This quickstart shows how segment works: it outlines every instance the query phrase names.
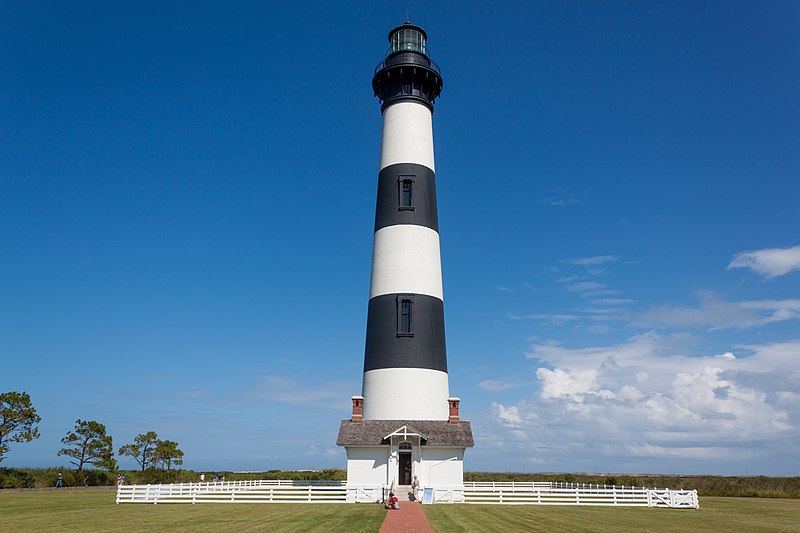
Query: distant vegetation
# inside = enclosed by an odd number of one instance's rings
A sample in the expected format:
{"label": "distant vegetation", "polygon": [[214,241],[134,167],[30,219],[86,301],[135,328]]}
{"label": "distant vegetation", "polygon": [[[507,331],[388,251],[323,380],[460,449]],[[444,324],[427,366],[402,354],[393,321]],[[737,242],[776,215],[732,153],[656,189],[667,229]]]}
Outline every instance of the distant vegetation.
{"label": "distant vegetation", "polygon": [[574,474],[469,472],[464,475],[464,481],[543,481],[619,485],[693,490],[697,490],[700,496],[724,496],[780,498],[800,498],[800,477],[740,476],[711,476],[707,475],[689,476],[649,475]]}
{"label": "distant vegetation", "polygon": [[[125,484],[186,483],[199,481],[201,472],[190,470],[167,470],[151,467],[144,470],[121,470],[114,472],[95,469],[85,469],[81,472],[60,467],[38,469],[24,468],[0,468],[0,488],[41,488],[54,487],[59,472],[63,474],[65,487],[84,486],[85,477],[87,486],[115,486],[119,474],[125,474]],[[239,480],[273,479],[290,480],[346,480],[346,471],[341,469],[330,469],[315,471],[289,471],[273,470],[266,472],[254,472],[240,473],[224,471],[205,471],[205,482],[212,482],[216,473],[218,480],[232,481]]]}

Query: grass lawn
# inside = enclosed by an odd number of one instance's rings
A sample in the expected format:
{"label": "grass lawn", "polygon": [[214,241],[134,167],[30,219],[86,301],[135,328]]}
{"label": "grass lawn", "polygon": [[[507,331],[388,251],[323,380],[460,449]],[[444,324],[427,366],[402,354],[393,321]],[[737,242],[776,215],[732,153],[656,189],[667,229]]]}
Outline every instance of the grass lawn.
{"label": "grass lawn", "polygon": [[695,533],[744,532],[752,533],[765,532],[800,532],[800,499],[768,499],[721,497],[701,497],[699,510],[635,508],[544,506],[456,505],[442,505],[424,506],[424,511],[435,531],[443,533],[468,532],[514,532],[583,533],[594,532],[635,533],[688,532]]}
{"label": "grass lawn", "polygon": [[[221,530],[287,532],[377,532],[386,512],[380,505],[304,504],[128,504],[116,505],[114,490],[65,490],[7,493],[0,493],[0,532],[89,531],[217,531]],[[556,506],[437,505],[423,508],[436,532],[536,532],[561,533],[596,532],[633,533],[686,532],[697,533],[738,532],[797,532],[800,521],[800,500],[702,497],[700,510]]]}
{"label": "grass lawn", "polygon": [[13,492],[0,493],[0,532],[93,531],[159,531],[258,531],[281,532],[378,532],[386,512],[381,504],[350,505],[344,504],[163,504],[115,504],[116,491],[112,490],[63,490],[59,491]]}

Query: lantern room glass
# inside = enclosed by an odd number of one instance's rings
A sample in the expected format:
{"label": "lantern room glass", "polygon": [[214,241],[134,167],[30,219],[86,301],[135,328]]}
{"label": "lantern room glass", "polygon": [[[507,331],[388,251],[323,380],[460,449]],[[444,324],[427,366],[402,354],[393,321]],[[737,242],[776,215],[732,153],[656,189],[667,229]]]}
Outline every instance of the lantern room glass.
{"label": "lantern room glass", "polygon": [[414,51],[427,55],[425,36],[418,30],[407,28],[399,30],[392,34],[391,41],[391,52],[410,51]]}

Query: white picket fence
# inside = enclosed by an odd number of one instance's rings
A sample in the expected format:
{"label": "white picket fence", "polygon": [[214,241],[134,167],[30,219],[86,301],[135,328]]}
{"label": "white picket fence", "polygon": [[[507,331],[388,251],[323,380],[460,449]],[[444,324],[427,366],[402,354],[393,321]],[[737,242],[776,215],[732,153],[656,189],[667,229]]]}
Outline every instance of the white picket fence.
{"label": "white picket fence", "polygon": [[[460,503],[475,504],[533,505],[581,505],[604,506],[628,506],[682,508],[699,508],[699,500],[696,490],[655,489],[640,487],[605,485],[538,482],[464,482],[463,487],[463,499]],[[445,497],[438,501],[448,501]]]}
{"label": "white picket fence", "polygon": [[[118,487],[116,503],[243,503],[348,503],[348,489],[345,482],[337,481],[255,480],[246,481],[220,481],[216,482],[139,485],[122,485]],[[380,489],[376,498],[380,499]]]}
{"label": "white picket fence", "polygon": [[[380,485],[368,486],[350,486],[341,481],[250,480],[242,481],[141,485],[123,485],[118,487],[116,502],[121,503],[371,503],[383,501],[385,487]],[[699,502],[696,490],[651,489],[640,487],[540,482],[466,482],[458,486],[436,486],[433,491],[432,503],[500,504],[505,505],[571,505],[626,506],[681,508],[699,508]]]}

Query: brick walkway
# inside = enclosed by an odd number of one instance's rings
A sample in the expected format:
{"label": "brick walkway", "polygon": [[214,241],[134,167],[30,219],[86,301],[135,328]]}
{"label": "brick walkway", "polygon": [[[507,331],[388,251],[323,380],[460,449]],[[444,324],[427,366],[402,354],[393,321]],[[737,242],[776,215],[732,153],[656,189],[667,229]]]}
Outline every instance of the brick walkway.
{"label": "brick walkway", "polygon": [[427,520],[422,509],[422,505],[416,502],[400,501],[400,510],[387,510],[387,515],[382,524],[380,531],[382,533],[433,533],[433,530]]}

